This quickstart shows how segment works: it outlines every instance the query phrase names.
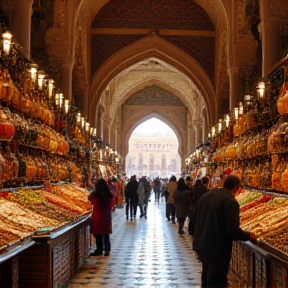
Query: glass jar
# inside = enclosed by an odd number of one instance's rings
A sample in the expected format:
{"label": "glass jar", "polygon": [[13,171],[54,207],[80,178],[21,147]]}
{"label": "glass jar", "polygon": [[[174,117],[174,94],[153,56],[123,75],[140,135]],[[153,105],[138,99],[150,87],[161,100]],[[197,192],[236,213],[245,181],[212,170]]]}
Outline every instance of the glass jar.
{"label": "glass jar", "polygon": [[16,178],[18,178],[19,167],[19,163],[17,157],[13,152],[10,146],[9,146],[5,148],[7,149],[6,150],[3,155],[3,156],[5,160],[5,164],[6,164],[4,169],[3,178],[4,182],[6,180],[12,180]]}
{"label": "glass jar", "polygon": [[30,155],[27,155],[26,170],[26,176],[28,179],[29,180],[35,180],[37,177],[37,173],[38,173],[36,164],[34,159],[35,158]]}
{"label": "glass jar", "polygon": [[29,129],[28,123],[26,119],[18,114],[14,113],[12,115],[13,119],[14,127],[15,130],[13,138],[14,141],[20,142],[24,141],[28,133]]}
{"label": "glass jar", "polygon": [[11,118],[11,114],[8,108],[0,108],[0,140],[10,140],[13,138],[14,134],[14,126],[13,121]]}
{"label": "glass jar", "polygon": [[271,165],[267,160],[265,164],[265,165],[262,170],[260,178],[261,188],[264,189],[271,189],[272,185],[272,176]]}

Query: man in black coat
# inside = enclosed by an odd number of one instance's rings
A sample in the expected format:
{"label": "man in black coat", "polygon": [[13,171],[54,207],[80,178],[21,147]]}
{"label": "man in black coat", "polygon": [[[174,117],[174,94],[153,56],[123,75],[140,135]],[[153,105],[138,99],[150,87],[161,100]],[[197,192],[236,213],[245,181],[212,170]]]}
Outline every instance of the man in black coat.
{"label": "man in black coat", "polygon": [[194,210],[192,221],[193,248],[198,254],[199,258],[202,263],[202,276],[201,274],[202,287],[227,287],[227,277],[232,250],[232,241],[242,240],[245,241],[249,240],[256,243],[256,238],[255,234],[244,231],[240,228],[239,204],[235,198],[241,186],[241,180],[235,175],[228,175],[222,188],[212,190],[204,194],[198,202]]}
{"label": "man in black coat", "polygon": [[136,175],[132,175],[134,176],[131,176],[130,180],[127,184],[126,189],[125,187],[125,192],[126,212],[126,218],[128,221],[129,213],[129,209],[130,211],[130,218],[132,221],[133,217],[132,219],[133,215],[135,219],[136,216],[138,200],[138,196],[137,192],[139,184],[137,180],[136,179]]}

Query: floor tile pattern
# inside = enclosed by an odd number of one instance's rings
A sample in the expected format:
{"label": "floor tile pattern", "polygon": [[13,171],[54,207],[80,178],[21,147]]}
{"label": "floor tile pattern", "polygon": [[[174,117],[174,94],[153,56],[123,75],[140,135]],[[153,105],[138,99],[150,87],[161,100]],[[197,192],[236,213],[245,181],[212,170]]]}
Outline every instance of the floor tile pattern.
{"label": "floor tile pattern", "polygon": [[[194,288],[201,287],[201,265],[196,258],[194,253],[191,248],[191,236],[188,235],[186,230],[184,235],[179,235],[177,225],[167,221],[165,217],[165,202],[155,203],[153,201],[149,203],[147,219],[139,218],[139,211],[136,219],[126,221],[125,213],[125,209],[117,209],[113,214],[113,233],[111,236],[111,251],[110,256],[106,257],[102,256],[90,256],[79,270],[70,281],[68,288],[108,287],[111,288],[122,287],[129,288],[160,287],[166,288],[173,287],[177,288],[194,287]],[[243,287],[232,274],[229,275],[230,287],[238,288]],[[92,247],[95,248],[94,240],[92,236]]]}

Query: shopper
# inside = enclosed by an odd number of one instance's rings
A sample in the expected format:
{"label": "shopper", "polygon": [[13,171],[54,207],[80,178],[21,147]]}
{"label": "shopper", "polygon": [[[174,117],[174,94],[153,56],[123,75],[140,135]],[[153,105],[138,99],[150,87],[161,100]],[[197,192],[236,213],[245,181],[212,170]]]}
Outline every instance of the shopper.
{"label": "shopper", "polygon": [[127,184],[126,189],[125,187],[125,192],[126,212],[126,218],[128,221],[129,215],[129,209],[130,211],[130,220],[132,221],[134,215],[134,219],[136,217],[138,200],[138,196],[137,192],[139,184],[137,180],[136,179],[136,175],[132,175],[134,176],[131,176],[130,180]]}
{"label": "shopper", "polygon": [[244,231],[239,227],[240,223],[239,218],[239,205],[235,197],[241,187],[240,179],[235,175],[228,175],[222,188],[214,189],[204,194],[199,201],[194,209],[193,218],[192,217],[193,248],[197,253],[202,264],[202,276],[201,274],[202,287],[227,287],[227,277],[232,250],[232,241],[242,240],[245,241],[249,240],[255,243],[256,239],[255,234]]}
{"label": "shopper", "polygon": [[153,189],[155,196],[155,202],[159,202],[160,196],[161,186],[161,182],[159,177],[156,177],[153,182]]}
{"label": "shopper", "polygon": [[137,193],[139,196],[139,200],[140,214],[141,212],[140,218],[145,217],[145,219],[147,219],[148,205],[151,189],[151,187],[148,181],[144,175],[139,181],[139,185],[138,188]]}
{"label": "shopper", "polygon": [[105,251],[104,256],[109,256],[110,251],[111,247],[109,234],[112,234],[112,220],[111,211],[114,205],[113,196],[106,181],[101,178],[96,182],[95,190],[88,196],[88,200],[92,203],[93,207],[92,216],[91,227],[90,231],[94,236],[96,240],[96,245],[97,249],[90,255],[94,256],[103,255],[103,237],[104,239],[104,243]]}
{"label": "shopper", "polygon": [[[189,193],[190,194],[190,198],[191,204],[189,214],[189,221],[188,230],[190,235],[192,235],[192,225],[193,209],[202,196],[208,191],[207,186],[207,177],[203,177],[201,181],[201,179],[197,179],[195,183],[192,187]],[[205,184],[203,184],[203,179],[204,181]]]}
{"label": "shopper", "polygon": [[186,184],[183,178],[180,178],[177,183],[177,189],[174,195],[174,199],[176,211],[177,220],[179,224],[178,234],[184,234],[184,229],[183,231],[184,224],[188,214],[190,208],[190,204],[189,191],[188,192],[189,187]]}
{"label": "shopper", "polygon": [[177,188],[176,178],[174,175],[170,177],[169,181],[165,186],[163,194],[164,194],[166,202],[166,217],[168,221],[172,220],[172,224],[176,224],[175,219],[175,211],[174,194]]}

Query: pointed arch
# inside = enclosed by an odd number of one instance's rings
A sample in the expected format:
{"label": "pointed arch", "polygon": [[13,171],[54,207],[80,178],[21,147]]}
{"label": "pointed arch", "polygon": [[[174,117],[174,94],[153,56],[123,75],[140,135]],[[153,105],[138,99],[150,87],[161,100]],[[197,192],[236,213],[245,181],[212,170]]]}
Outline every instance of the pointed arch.
{"label": "pointed arch", "polygon": [[216,120],[217,103],[213,86],[210,80],[202,68],[197,61],[177,47],[161,38],[155,34],[153,34],[131,44],[117,52],[104,63],[98,70],[93,77],[89,93],[90,102],[89,117],[94,123],[95,119],[95,111],[102,92],[113,78],[123,70],[140,61],[153,57],[159,58],[177,69],[188,77],[193,82],[198,86],[203,96],[208,111],[209,123],[215,122]]}
{"label": "pointed arch", "polygon": [[179,127],[176,126],[173,122],[169,120],[165,117],[160,114],[154,112],[150,112],[144,111],[144,113],[140,115],[138,114],[136,119],[133,120],[135,121],[130,121],[123,132],[122,147],[123,148],[122,153],[123,156],[126,157],[128,153],[128,146],[129,140],[132,134],[136,127],[150,119],[155,118],[163,122],[169,126],[172,129],[176,136],[179,144],[178,151],[179,155],[182,157],[186,156],[183,153],[182,148],[182,144],[186,142],[183,138],[184,135],[179,131]]}

